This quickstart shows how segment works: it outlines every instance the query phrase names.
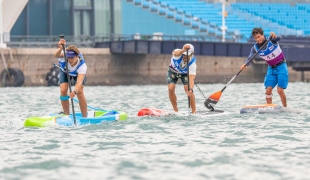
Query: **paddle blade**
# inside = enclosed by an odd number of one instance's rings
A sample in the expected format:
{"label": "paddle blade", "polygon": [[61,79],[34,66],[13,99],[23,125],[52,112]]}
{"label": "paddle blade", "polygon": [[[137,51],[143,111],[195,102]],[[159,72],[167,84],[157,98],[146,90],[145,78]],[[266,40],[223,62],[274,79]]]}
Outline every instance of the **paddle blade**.
{"label": "paddle blade", "polygon": [[214,107],[219,100],[221,96],[222,92],[223,91],[219,91],[215,93],[210,96],[204,103],[205,107],[207,107],[207,108],[212,110],[213,112],[214,108]]}

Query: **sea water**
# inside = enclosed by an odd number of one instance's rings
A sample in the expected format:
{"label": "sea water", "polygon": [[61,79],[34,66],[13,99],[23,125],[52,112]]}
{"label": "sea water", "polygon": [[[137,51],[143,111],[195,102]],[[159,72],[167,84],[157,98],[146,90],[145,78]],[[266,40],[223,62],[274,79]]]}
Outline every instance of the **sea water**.
{"label": "sea water", "polygon": [[[23,128],[23,121],[30,116],[42,116],[62,111],[59,98],[59,87],[38,87],[0,88],[0,160],[0,179],[140,179],[264,179],[310,179],[310,113],[254,114],[239,114],[240,109],[243,105],[264,104],[265,100],[264,88],[262,83],[248,84],[232,84],[227,86],[215,108],[225,110],[226,114],[214,116],[181,116],[159,117],[137,117],[137,112],[144,107],[151,107],[165,109],[172,109],[169,99],[166,85],[126,86],[86,86],[84,90],[89,106],[102,108],[119,110],[127,112],[129,116],[128,120],[123,122],[110,122],[97,125],[89,125],[74,127],[55,126],[43,128]],[[290,83],[286,93],[288,106],[299,109],[310,110],[310,104],[309,83]],[[178,99],[179,110],[188,111],[188,100],[181,84],[177,84],[176,92]],[[207,97],[223,88],[226,84],[198,84],[203,94]],[[205,99],[195,86],[195,91],[198,110],[207,110],[204,106]],[[281,104],[278,94],[274,91],[274,103]],[[79,112],[79,105],[74,103],[75,110]]]}

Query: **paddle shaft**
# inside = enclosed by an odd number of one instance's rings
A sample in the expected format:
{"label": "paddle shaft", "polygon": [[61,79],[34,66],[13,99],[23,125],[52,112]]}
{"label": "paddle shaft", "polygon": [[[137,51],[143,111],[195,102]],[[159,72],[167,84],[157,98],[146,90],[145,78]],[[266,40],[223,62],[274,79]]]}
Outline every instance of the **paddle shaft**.
{"label": "paddle shaft", "polygon": [[[66,67],[66,71],[68,82],[69,91],[71,94],[72,90],[71,85],[71,81],[68,68],[68,58],[67,60],[65,49],[64,44],[62,44],[62,47],[65,60]],[[72,111],[74,122],[75,126],[76,124],[76,120],[74,106],[73,100],[74,99],[70,98],[71,99]],[[64,35],[59,35],[60,39],[63,39],[64,37]]]}
{"label": "paddle shaft", "polygon": [[[240,69],[238,73],[232,77],[232,79],[220,90],[222,91],[219,91],[211,95],[204,103],[204,104],[207,108],[212,110],[213,112],[215,104],[219,101],[220,98],[222,93],[233,80],[241,73],[243,69]],[[246,66],[253,60],[260,50],[262,50],[263,47],[268,44],[269,40],[269,38],[256,52],[245,65]]]}
{"label": "paddle shaft", "polygon": [[[260,50],[261,50],[268,44],[269,40],[269,38],[256,52],[245,65],[246,66],[253,60]],[[238,70],[240,71],[235,75],[233,77],[225,86],[221,91],[222,93],[230,83],[241,73],[243,69],[240,69],[242,70]]]}
{"label": "paddle shaft", "polygon": [[[187,68],[188,68],[187,73],[188,85],[187,83],[188,87],[188,93],[190,90],[190,83],[189,70],[189,66],[188,65],[189,65],[188,50],[187,48],[187,54],[186,52],[187,56]],[[188,106],[189,114],[191,110],[190,107],[190,96],[188,96]]]}

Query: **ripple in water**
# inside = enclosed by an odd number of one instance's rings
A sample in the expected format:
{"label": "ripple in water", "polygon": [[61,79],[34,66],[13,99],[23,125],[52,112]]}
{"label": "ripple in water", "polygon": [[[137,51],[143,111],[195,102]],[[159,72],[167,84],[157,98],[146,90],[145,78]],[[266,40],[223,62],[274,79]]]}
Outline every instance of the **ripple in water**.
{"label": "ripple in water", "polygon": [[[204,116],[137,117],[138,110],[144,107],[154,107],[164,109],[171,109],[166,85],[130,86],[107,86],[85,87],[85,93],[89,106],[120,110],[128,112],[129,120],[122,122],[110,122],[97,125],[88,125],[76,127],[68,127],[56,126],[44,128],[23,128],[23,121],[30,116],[41,116],[61,111],[58,87],[41,87],[1,88],[0,117],[1,145],[0,150],[2,161],[0,165],[0,179],[149,179],[307,179],[310,175],[308,168],[310,164],[309,151],[310,133],[309,129],[310,115],[306,113],[258,114],[239,114],[239,110],[243,105],[265,103],[264,88],[261,83],[256,84],[232,84],[226,89],[216,107],[228,113],[218,116]],[[308,83],[291,83],[286,91],[289,107],[309,110],[309,93],[295,89],[308,89]],[[179,110],[187,111],[187,98],[184,94],[182,85],[178,84],[176,90]],[[224,84],[197,84],[207,97],[222,88]],[[197,109],[202,110],[206,109],[203,104],[204,98],[196,91]],[[281,103],[278,95],[274,92],[274,103]],[[78,104],[74,106],[79,110]]]}

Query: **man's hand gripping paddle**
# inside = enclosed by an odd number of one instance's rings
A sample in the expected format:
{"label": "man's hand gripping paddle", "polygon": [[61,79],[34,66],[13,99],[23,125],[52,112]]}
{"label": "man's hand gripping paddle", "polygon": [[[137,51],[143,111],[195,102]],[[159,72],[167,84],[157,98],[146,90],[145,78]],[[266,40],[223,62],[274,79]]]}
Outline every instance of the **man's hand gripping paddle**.
{"label": "man's hand gripping paddle", "polygon": [[[214,107],[218,101],[219,101],[222,94],[222,93],[231,82],[241,73],[243,69],[242,69],[235,75],[234,75],[232,79],[225,85],[223,89],[217,92],[216,92],[209,97],[204,103],[205,107],[206,107],[212,111],[214,110]],[[270,40],[269,41],[270,37],[262,46],[262,48],[261,46],[246,64],[245,64],[246,66],[253,60],[260,50],[261,50],[267,45]]]}

